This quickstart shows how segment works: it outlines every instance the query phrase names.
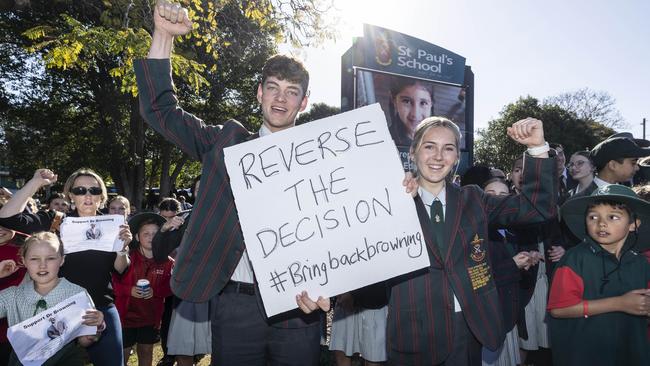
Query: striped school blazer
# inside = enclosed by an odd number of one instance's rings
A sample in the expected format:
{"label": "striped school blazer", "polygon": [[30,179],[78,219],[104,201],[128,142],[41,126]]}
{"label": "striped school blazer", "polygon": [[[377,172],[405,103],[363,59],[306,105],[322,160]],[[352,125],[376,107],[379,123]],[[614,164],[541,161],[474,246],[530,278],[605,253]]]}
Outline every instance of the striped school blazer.
{"label": "striped school blazer", "polygon": [[[174,90],[169,59],[135,60],[134,65],[139,92],[141,115],[151,127],[191,157],[202,162],[201,187],[179,248],[171,284],[172,292],[181,299],[193,302],[205,302],[219,294],[231,277],[245,249],[243,237],[224,161],[223,149],[255,137],[236,120],[228,120],[222,125],[208,125],[198,118],[180,108]],[[274,325],[293,328],[318,323],[318,314],[306,315],[296,309],[271,320]]]}
{"label": "striped school blazer", "polygon": [[453,348],[453,321],[454,309],[453,294],[457,297],[470,330],[482,345],[494,350],[501,345],[507,331],[503,325],[503,317],[487,251],[488,243],[488,224],[500,227],[515,224],[541,222],[556,215],[557,180],[555,158],[537,159],[526,156],[525,161],[523,193],[515,196],[499,197],[486,195],[481,189],[473,185],[462,187],[448,184],[446,190],[446,207],[444,235],[445,249],[442,253],[435,242],[426,208],[419,197],[415,198],[416,206],[426,243],[431,263],[430,267],[392,280],[387,330],[387,349],[390,363],[397,365],[432,365],[444,362]]}

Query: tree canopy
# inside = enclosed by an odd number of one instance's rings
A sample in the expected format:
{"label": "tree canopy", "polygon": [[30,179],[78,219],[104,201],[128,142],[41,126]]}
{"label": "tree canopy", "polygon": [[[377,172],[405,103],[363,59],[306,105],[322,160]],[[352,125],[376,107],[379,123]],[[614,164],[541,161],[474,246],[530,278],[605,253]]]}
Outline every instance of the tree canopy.
{"label": "tree canopy", "polygon": [[522,146],[514,143],[506,136],[506,129],[518,120],[529,117],[537,118],[543,121],[545,137],[548,142],[561,143],[564,147],[567,155],[579,150],[591,149],[598,143],[615,132],[611,129],[595,122],[578,118],[575,114],[556,105],[542,104],[535,98],[529,96],[520,98],[519,100],[504,107],[499,117],[489,122],[487,129],[477,131],[479,137],[475,142],[475,163],[483,164],[509,171],[514,160],[526,149]]}
{"label": "tree canopy", "polygon": [[[51,1],[16,1],[12,7],[4,6],[5,13],[0,21],[0,77],[5,88],[0,88],[0,129],[10,149],[6,159],[14,175],[29,177],[36,168],[48,166],[64,177],[81,166],[93,168],[110,181],[139,208],[146,184],[159,185],[164,195],[179,177],[186,180],[190,174],[182,172],[190,163],[183,154],[146,127],[139,115],[135,79],[132,68],[133,60],[145,56],[151,42],[153,1],[145,0],[82,1],[55,0]],[[276,52],[278,42],[286,40],[301,46],[333,36],[333,28],[325,16],[332,2],[327,0],[286,0],[230,1],[187,0],[182,3],[187,6],[196,28],[193,32],[177,40],[172,58],[173,74],[181,106],[210,123],[220,123],[229,118],[236,118],[249,128],[258,128],[260,121],[255,91],[263,61]],[[191,172],[198,170],[194,162]]]}
{"label": "tree canopy", "polygon": [[296,121],[296,125],[300,125],[309,122],[335,115],[340,113],[340,108],[328,105],[325,103],[314,103],[307,112],[301,113],[298,117]]}
{"label": "tree canopy", "polygon": [[612,129],[625,127],[626,125],[624,118],[616,107],[616,100],[608,93],[604,91],[597,91],[587,88],[584,88],[573,91],[566,92],[545,99],[543,104],[556,105],[566,110],[574,113],[579,118],[587,121],[599,123]]}

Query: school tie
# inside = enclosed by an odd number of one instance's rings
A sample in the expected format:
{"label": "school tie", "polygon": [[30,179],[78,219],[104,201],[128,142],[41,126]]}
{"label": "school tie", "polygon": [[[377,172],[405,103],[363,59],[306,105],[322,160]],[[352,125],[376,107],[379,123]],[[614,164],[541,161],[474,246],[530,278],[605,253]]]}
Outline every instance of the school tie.
{"label": "school tie", "polygon": [[47,310],[47,304],[45,300],[43,299],[39,299],[36,304],[36,308],[33,315],[34,317],[39,311],[39,309]]}
{"label": "school tie", "polygon": [[442,203],[437,199],[433,201],[433,202],[430,208],[430,213],[432,225],[431,226],[434,236],[436,243],[441,251],[441,253],[445,253],[444,246],[444,241],[443,237],[444,229],[444,217]]}
{"label": "school tie", "polygon": [[561,176],[559,179],[558,194],[558,205],[560,205],[564,203],[569,195],[568,192],[567,185],[566,185],[564,177]]}

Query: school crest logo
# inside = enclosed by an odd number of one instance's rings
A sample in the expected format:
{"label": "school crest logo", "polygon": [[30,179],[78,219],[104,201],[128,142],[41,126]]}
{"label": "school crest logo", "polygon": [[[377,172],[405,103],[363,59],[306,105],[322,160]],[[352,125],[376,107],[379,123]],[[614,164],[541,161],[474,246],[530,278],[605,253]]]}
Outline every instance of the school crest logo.
{"label": "school crest logo", "polygon": [[470,255],[471,259],[475,261],[476,262],[480,262],[484,260],[486,256],[486,251],[481,245],[484,240],[478,237],[478,234],[475,234],[474,238],[471,243],[472,245],[472,250]]}
{"label": "school crest logo", "polygon": [[375,61],[379,64],[383,66],[387,66],[391,65],[392,61],[392,40],[388,32],[384,31],[379,31],[375,36],[374,42],[375,50]]}

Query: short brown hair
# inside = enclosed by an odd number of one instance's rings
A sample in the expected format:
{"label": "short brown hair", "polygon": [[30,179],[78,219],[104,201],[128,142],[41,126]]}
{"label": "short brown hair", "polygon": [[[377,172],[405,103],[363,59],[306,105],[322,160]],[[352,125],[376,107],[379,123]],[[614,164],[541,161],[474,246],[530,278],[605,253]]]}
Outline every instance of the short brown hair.
{"label": "short brown hair", "polygon": [[61,199],[66,200],[66,198],[63,194],[58,192],[53,192],[46,200],[46,205],[48,206],[56,199]]}
{"label": "short brown hair", "polygon": [[168,197],[166,198],[165,198],[159,203],[158,207],[159,211],[166,211],[179,212],[181,209],[181,205],[179,201],[174,198]]}
{"label": "short brown hair", "polygon": [[309,80],[309,74],[302,62],[292,57],[278,54],[271,57],[267,60],[262,70],[262,78],[261,83],[263,86],[267,78],[272,76],[281,80],[285,80],[294,83],[299,84],[303,90],[303,97],[307,95]]}
{"label": "short brown hair", "polygon": [[64,186],[64,190],[63,191],[64,195],[70,199],[70,192],[76,179],[81,176],[87,176],[96,179],[102,191],[101,198],[101,203],[105,204],[108,196],[106,187],[104,182],[102,178],[94,171],[88,168],[80,168],[69,176]]}

